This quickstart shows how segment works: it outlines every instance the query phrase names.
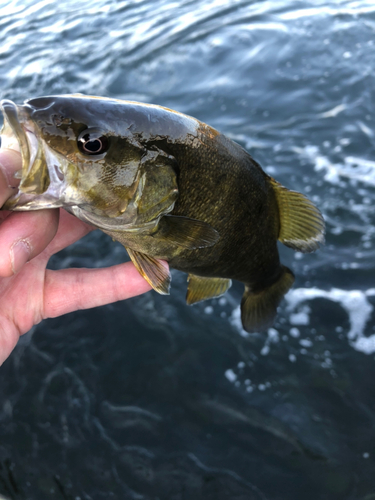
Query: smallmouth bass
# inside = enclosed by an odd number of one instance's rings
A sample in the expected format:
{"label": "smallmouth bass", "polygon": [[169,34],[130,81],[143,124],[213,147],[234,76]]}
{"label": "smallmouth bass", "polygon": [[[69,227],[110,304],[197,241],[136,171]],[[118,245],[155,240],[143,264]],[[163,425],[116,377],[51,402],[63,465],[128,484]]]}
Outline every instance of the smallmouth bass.
{"label": "smallmouth bass", "polygon": [[80,219],[93,225],[124,245],[139,272],[158,293],[169,294],[170,274],[157,260],[166,260],[172,268],[188,273],[187,304],[223,295],[235,279],[244,283],[245,289],[241,304],[241,316],[244,329],[250,332],[266,329],[273,323],[278,305],[295,280],[293,273],[280,263],[276,240],[297,251],[308,252],[316,250],[324,241],[324,219],[315,205],[302,194],[284,187],[263,171],[258,163],[241,147],[211,127],[187,115],[159,106],[128,101],[80,95],[63,95],[28,99],[22,106],[5,99],[0,104],[4,117],[4,125],[1,133],[2,147],[18,150],[23,155],[19,189],[2,207],[7,210],[23,211],[62,207]]}

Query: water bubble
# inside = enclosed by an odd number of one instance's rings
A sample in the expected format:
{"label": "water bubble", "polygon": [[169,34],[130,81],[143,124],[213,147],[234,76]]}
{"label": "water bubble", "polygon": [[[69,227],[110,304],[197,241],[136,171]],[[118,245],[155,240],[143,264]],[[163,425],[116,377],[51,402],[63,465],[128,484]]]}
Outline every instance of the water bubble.
{"label": "water bubble", "polygon": [[289,332],[292,337],[297,338],[300,336],[300,332],[298,328],[293,327],[293,328],[290,329],[290,332]]}
{"label": "water bubble", "polygon": [[299,344],[305,347],[312,347],[313,343],[310,339],[301,339],[299,342]]}
{"label": "water bubble", "polygon": [[232,369],[229,369],[225,371],[225,376],[229,381],[233,383],[234,382],[237,380],[237,376]]}

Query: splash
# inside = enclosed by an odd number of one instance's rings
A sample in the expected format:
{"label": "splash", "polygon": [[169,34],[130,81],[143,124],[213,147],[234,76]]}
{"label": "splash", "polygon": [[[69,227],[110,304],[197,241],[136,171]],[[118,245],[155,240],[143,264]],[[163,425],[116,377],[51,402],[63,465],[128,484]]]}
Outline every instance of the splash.
{"label": "splash", "polygon": [[[368,299],[375,296],[375,287],[365,291],[357,290],[345,290],[334,288],[328,291],[315,288],[298,288],[289,291],[285,298],[287,304],[286,311],[289,315],[289,323],[292,325],[306,325],[310,324],[310,317],[311,309],[308,303],[315,299],[320,298],[329,300],[340,305],[348,315],[350,326],[347,337],[351,346],[358,351],[368,355],[375,353],[375,333],[369,336],[365,334],[366,327],[371,317],[373,311],[373,307]],[[238,306],[233,312],[229,319],[230,323],[234,326],[242,336],[247,337],[249,334],[243,330],[240,318],[240,309]],[[265,345],[262,350],[261,354],[266,355],[270,349],[270,344],[278,341],[278,335],[275,335],[276,330],[270,328]],[[298,329],[292,327],[292,332]]]}
{"label": "splash", "polygon": [[[323,298],[339,304],[349,316],[350,328],[347,334],[350,344],[354,349],[368,355],[375,352],[375,334],[369,336],[365,336],[365,329],[373,311],[373,307],[368,300],[369,297],[375,296],[375,288],[368,289],[367,291],[355,290],[348,291],[335,288],[327,291],[316,288],[298,288],[290,291],[285,298],[287,302],[287,311],[293,315],[299,305],[318,298]],[[308,313],[308,309],[304,309],[304,321]]]}

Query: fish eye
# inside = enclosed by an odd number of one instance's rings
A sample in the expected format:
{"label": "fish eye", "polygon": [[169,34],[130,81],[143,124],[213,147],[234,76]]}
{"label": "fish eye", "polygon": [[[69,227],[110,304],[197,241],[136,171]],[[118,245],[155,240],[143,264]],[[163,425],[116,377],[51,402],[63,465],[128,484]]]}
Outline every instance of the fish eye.
{"label": "fish eye", "polygon": [[100,155],[104,153],[108,150],[109,144],[108,138],[104,135],[102,130],[97,129],[85,129],[79,136],[77,141],[78,147],[81,153],[92,156],[95,155]]}

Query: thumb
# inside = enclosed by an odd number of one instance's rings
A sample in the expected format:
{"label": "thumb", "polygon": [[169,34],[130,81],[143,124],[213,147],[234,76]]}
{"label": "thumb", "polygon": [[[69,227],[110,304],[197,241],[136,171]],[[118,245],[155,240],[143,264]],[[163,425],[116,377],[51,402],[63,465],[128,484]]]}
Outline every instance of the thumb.
{"label": "thumb", "polygon": [[22,162],[20,153],[13,150],[7,149],[0,149],[0,208],[10,196],[14,193],[18,186],[19,180],[14,177],[15,173],[22,168]]}

